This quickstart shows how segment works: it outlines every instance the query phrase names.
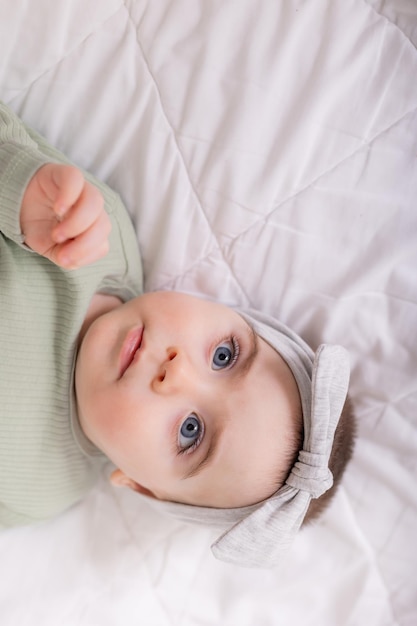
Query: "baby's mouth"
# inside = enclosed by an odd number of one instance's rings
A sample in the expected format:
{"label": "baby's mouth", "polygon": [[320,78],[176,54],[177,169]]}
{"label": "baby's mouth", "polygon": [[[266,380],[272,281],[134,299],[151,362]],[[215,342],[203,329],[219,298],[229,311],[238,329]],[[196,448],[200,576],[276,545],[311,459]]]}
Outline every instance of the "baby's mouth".
{"label": "baby's mouth", "polygon": [[142,343],[143,331],[143,327],[135,328],[129,331],[123,343],[122,349],[120,354],[119,363],[120,364],[119,371],[119,378],[122,378],[125,373],[133,362],[136,353],[140,348]]}

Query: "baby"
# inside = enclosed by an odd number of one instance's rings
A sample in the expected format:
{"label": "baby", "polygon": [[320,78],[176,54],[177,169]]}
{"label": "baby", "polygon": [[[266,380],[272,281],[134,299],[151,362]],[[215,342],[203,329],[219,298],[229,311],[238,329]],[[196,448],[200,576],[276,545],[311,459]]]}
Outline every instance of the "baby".
{"label": "baby", "polygon": [[332,496],[352,451],[353,421],[344,405],[348,386],[348,365],[345,350],[336,346],[321,346],[315,355],[299,337],[279,322],[258,312],[234,310],[220,304],[177,292],[142,293],[142,272],[135,231],[118,197],[109,188],[77,169],[4,106],[0,104],[0,343],[1,347],[0,398],[0,525],[9,526],[43,519],[59,513],[81,498],[95,481],[103,463],[110,459],[116,468],[110,477],[114,484],[127,486],[147,497],[170,514],[188,521],[216,525],[226,530],[212,548],[217,558],[248,566],[274,566],[305,520],[316,516]]}

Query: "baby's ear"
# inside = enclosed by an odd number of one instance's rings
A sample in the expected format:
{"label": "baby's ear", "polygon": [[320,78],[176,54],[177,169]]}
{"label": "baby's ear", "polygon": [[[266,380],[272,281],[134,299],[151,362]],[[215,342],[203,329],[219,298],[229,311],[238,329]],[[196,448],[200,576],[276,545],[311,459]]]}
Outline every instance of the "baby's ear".
{"label": "baby's ear", "polygon": [[135,481],[127,476],[122,470],[116,469],[111,473],[110,478],[110,482],[114,485],[120,487],[127,487],[136,492],[145,495],[149,497],[156,498],[153,492],[152,492]]}

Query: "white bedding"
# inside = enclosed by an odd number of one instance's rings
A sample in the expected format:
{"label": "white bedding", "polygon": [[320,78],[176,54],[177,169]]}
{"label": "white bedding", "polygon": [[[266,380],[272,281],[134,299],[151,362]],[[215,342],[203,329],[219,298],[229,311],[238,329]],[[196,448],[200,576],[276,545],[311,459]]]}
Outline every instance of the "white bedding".
{"label": "white bedding", "polygon": [[315,346],[324,341],[344,344],[350,351],[352,366],[351,392],[359,419],[359,437],[354,457],[335,502],[319,523],[299,534],[289,562],[272,571],[242,570],[215,560],[208,549],[214,533],[161,518],[145,501],[108,485],[105,477],[87,499],[56,520],[32,528],[14,529],[0,534],[0,624],[13,626],[417,626],[417,50],[417,1],[413,0],[43,0],[32,2],[0,0],[0,98],[80,165],[104,179],[121,194],[135,222],[144,262],[146,289],[177,289],[214,296],[228,303],[250,305],[279,316]]}

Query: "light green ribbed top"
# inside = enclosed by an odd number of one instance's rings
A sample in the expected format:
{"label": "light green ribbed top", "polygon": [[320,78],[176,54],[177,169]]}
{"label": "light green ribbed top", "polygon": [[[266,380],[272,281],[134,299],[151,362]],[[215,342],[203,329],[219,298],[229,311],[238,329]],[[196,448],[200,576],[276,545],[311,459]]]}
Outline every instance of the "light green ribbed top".
{"label": "light green ribbed top", "polygon": [[142,292],[142,271],[136,235],[129,217],[118,196],[107,187],[86,174],[87,178],[99,188],[105,197],[105,206],[112,222],[109,255],[91,266],[74,271],[63,270],[24,247],[19,224],[20,203],[26,186],[35,171],[47,161],[70,162],[33,131],[25,127],[13,113],[0,103],[0,527],[26,523],[55,515],[79,500],[94,483],[105,457],[87,441],[80,430],[72,399],[73,389],[73,374],[77,337],[92,297],[97,292],[112,294],[126,301]]}

